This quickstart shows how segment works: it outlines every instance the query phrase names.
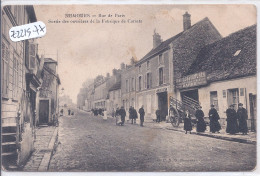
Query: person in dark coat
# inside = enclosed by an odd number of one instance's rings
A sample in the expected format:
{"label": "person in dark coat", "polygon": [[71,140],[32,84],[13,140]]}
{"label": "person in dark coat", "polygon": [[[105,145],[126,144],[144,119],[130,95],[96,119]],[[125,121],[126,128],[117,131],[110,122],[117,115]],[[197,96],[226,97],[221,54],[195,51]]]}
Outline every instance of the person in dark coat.
{"label": "person in dark coat", "polygon": [[203,107],[199,106],[195,113],[195,118],[196,116],[197,122],[196,131],[199,132],[205,132],[206,128],[206,124],[204,120],[204,112],[200,109]]}
{"label": "person in dark coat", "polygon": [[191,118],[190,114],[188,110],[187,109],[185,113],[184,124],[184,130],[186,131],[185,134],[187,134],[187,131],[190,131],[190,135],[192,130]]}
{"label": "person in dark coat", "polygon": [[160,115],[161,117],[161,113],[160,109],[157,109],[156,112],[156,118],[157,116],[156,122],[159,123],[160,123],[161,120]]}
{"label": "person in dark coat", "polygon": [[242,132],[244,136],[245,135],[248,133],[247,121],[248,117],[247,111],[244,107],[243,109],[243,104],[241,103],[239,103],[238,106],[237,114],[239,123],[239,132]]}
{"label": "person in dark coat", "polygon": [[237,114],[235,110],[234,109],[234,105],[230,105],[230,107],[226,110],[227,120],[226,118],[227,124],[226,133],[234,134],[238,132]]}
{"label": "person in dark coat", "polygon": [[140,126],[144,127],[143,126],[145,113],[143,106],[143,104],[139,110],[140,118]]}
{"label": "person in dark coat", "polygon": [[123,126],[125,121],[126,112],[123,106],[122,106],[120,110],[119,109],[119,113],[121,117],[121,124],[119,125]]}
{"label": "person in dark coat", "polygon": [[69,116],[71,112],[71,111],[69,108],[68,113]]}
{"label": "person in dark coat", "polygon": [[134,108],[133,106],[132,109],[132,118],[133,116],[132,121],[132,125],[133,123],[136,124],[136,120],[138,117],[137,112]]}
{"label": "person in dark coat", "polygon": [[131,124],[133,124],[133,111],[132,106],[130,106],[129,111],[129,119],[131,120]]}
{"label": "person in dark coat", "polygon": [[210,132],[214,133],[217,132],[219,133],[219,131],[221,128],[220,123],[217,121],[220,119],[219,115],[217,111],[214,107],[214,105],[211,105],[211,109],[209,110],[210,126]]}

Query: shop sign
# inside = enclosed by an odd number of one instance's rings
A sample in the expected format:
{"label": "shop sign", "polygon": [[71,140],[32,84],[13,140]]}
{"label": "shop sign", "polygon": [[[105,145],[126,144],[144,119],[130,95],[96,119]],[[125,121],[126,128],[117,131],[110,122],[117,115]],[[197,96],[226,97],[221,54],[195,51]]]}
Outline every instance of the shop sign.
{"label": "shop sign", "polygon": [[197,73],[190,75],[180,78],[176,79],[176,87],[179,89],[194,87],[202,85],[206,85],[207,84],[207,80],[206,73],[204,72],[201,72]]}

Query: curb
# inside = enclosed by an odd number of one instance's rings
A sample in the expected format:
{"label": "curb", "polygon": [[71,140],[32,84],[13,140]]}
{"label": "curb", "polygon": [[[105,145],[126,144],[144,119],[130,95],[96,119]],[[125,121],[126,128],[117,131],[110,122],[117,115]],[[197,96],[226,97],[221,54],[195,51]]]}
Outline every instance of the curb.
{"label": "curb", "polygon": [[[237,138],[231,137],[222,136],[210,134],[204,133],[192,132],[192,134],[202,136],[214,138],[222,140],[230,141],[235,142],[250,144],[252,144],[256,145],[256,141],[244,139]],[[165,127],[167,128],[160,128],[163,129],[172,130],[174,131],[183,132],[185,131],[175,129],[173,128],[169,128]]]}
{"label": "curb", "polygon": [[43,158],[38,169],[38,171],[47,171],[49,166],[50,160],[54,150],[56,139],[57,141],[58,130],[57,126],[54,131],[51,139],[48,145],[48,152],[45,153]]}

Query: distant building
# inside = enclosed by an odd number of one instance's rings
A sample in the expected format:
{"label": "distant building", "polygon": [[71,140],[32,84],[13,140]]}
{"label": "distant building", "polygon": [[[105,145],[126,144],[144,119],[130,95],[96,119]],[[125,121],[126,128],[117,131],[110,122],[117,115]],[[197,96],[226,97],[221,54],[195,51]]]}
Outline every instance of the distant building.
{"label": "distant building", "polygon": [[[238,103],[243,103],[248,112],[249,117],[248,124],[254,131],[256,123],[256,96],[257,92],[256,61],[257,60],[256,53],[256,25],[253,25],[230,35],[220,40],[206,46],[201,50],[187,72],[178,86],[181,93],[199,101],[201,104],[203,110],[207,116],[211,104],[214,104],[219,113],[219,114],[222,119],[222,124],[226,124],[226,109],[232,104],[234,104],[236,110],[238,107]],[[195,77],[192,75],[198,75]]]}
{"label": "distant building", "polygon": [[109,104],[107,108],[108,114],[111,115],[112,115],[112,113],[116,111],[116,109],[121,107],[121,80],[120,80],[114,84],[109,90]]}
{"label": "distant building", "polygon": [[42,85],[40,89],[39,102],[39,117],[36,121],[36,124],[42,125],[43,124],[54,124],[55,121],[59,113],[59,103],[58,105],[59,89],[60,81],[59,77],[57,73],[57,61],[54,60],[50,58],[44,58],[44,63],[42,75]]}

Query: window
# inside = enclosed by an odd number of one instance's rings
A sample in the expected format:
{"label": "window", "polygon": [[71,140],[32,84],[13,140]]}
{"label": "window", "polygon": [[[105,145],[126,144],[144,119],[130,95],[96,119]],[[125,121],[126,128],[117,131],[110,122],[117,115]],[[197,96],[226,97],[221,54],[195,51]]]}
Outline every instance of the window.
{"label": "window", "polygon": [[244,96],[244,88],[240,88],[240,96]]}
{"label": "window", "polygon": [[162,54],[159,55],[159,61],[158,59],[159,65],[163,64],[163,61]]}
{"label": "window", "polygon": [[141,73],[141,65],[139,65],[139,73]]}
{"label": "window", "polygon": [[163,76],[164,78],[163,72],[163,68],[159,68],[159,85],[162,85],[163,83]]}
{"label": "window", "polygon": [[135,80],[136,79],[132,78],[132,91],[136,90],[135,89]]}
{"label": "window", "polygon": [[223,98],[226,98],[226,90],[223,90]]}
{"label": "window", "polygon": [[126,80],[126,92],[128,92],[128,80]]}
{"label": "window", "polygon": [[150,68],[150,61],[147,61],[147,70],[151,69]]}
{"label": "window", "polygon": [[142,88],[141,83],[142,85],[142,79],[140,75],[139,77],[139,90],[140,92]]}
{"label": "window", "polygon": [[210,92],[210,104],[213,104],[214,105],[216,110],[219,110],[218,105],[218,100],[217,91],[214,91]]}
{"label": "window", "polygon": [[31,43],[29,46],[29,58],[30,60],[29,65],[29,69],[35,69],[36,67],[36,44]]}
{"label": "window", "polygon": [[151,73],[147,73],[147,83],[146,81],[147,85],[147,89],[151,88],[153,86],[151,86],[152,84],[152,80]]}
{"label": "window", "polygon": [[237,106],[239,102],[239,92],[238,88],[236,89],[229,89],[228,92],[228,106],[232,105],[231,104],[235,105],[235,109],[237,109]]}
{"label": "window", "polygon": [[15,99],[17,98],[18,90],[18,75],[19,63],[16,57],[14,57],[13,60],[13,98]]}
{"label": "window", "polygon": [[2,74],[1,72],[2,76],[2,83],[1,81],[2,87],[2,91],[1,89],[3,97],[8,97],[8,91],[9,75],[9,58],[10,60],[9,50],[8,46],[3,42],[2,43],[2,61],[3,59],[2,66],[2,70],[1,68]]}

